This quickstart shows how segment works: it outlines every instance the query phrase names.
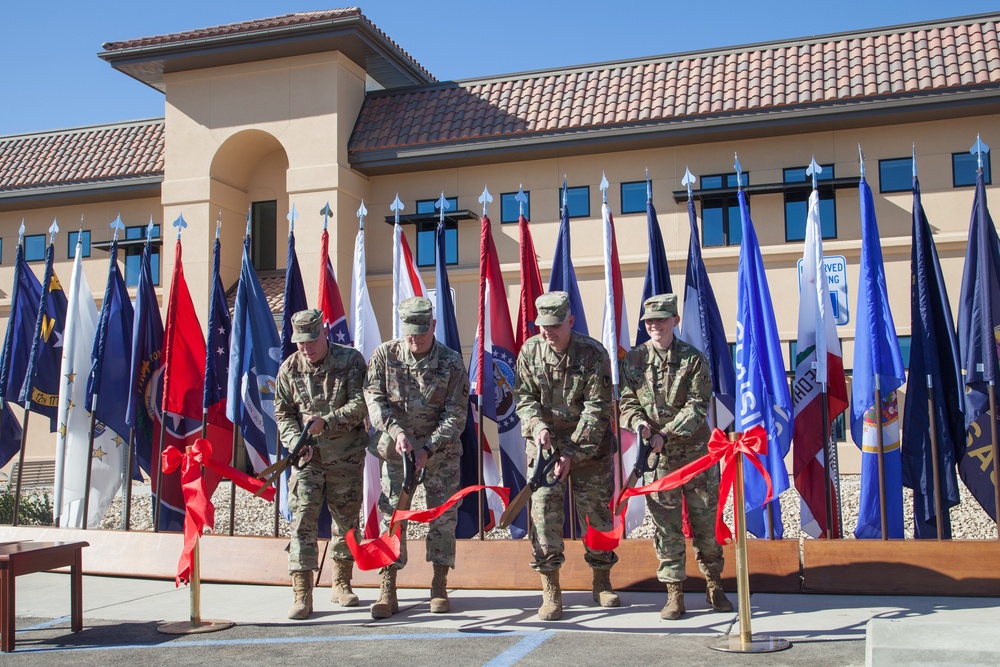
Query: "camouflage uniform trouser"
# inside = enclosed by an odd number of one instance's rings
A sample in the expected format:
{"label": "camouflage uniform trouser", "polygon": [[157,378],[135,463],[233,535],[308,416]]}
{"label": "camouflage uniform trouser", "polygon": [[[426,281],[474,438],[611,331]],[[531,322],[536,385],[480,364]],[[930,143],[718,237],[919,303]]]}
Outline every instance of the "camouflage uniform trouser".
{"label": "camouflage uniform trouser", "polygon": [[[680,488],[648,495],[647,504],[655,527],[654,544],[659,563],[657,577],[660,582],[679,582],[687,579],[685,563],[685,540],[682,530],[682,494],[687,503],[688,515],[693,537],[693,545],[700,570],[705,576],[721,574],[724,562],[722,548],[716,540],[715,528],[719,483],[718,467],[714,466]],[[651,483],[666,476],[671,470],[665,467],[658,467],[654,472],[645,474],[645,483]]]}
{"label": "camouflage uniform trouser", "polygon": [[[568,480],[563,480],[550,487],[541,487],[532,494],[531,502],[529,534],[532,544],[534,559],[530,566],[536,571],[543,572],[558,570],[565,560],[563,535],[565,498]],[[588,515],[592,528],[608,532],[612,527],[612,517],[610,505],[613,488],[613,473],[611,460],[599,465],[592,461],[586,462],[583,470],[571,469],[568,479],[572,481],[572,487],[579,523],[585,526]],[[613,551],[595,551],[585,546],[585,560],[593,569],[609,571],[619,558]],[[533,470],[535,461],[530,461],[528,470]]]}
{"label": "camouflage uniform trouser", "polygon": [[363,492],[363,470],[365,451],[361,450],[347,457],[324,465],[318,448],[314,448],[312,458],[303,470],[293,469],[289,487],[289,508],[292,514],[291,537],[289,549],[289,572],[318,569],[318,548],[317,544],[318,522],[322,502],[326,501],[332,518],[331,534],[332,538],[331,558],[335,560],[353,562],[353,557],[348,548],[344,537],[349,530],[358,526]]}
{"label": "camouflage uniform trouser", "polygon": [[[439,506],[460,489],[460,451],[455,446],[447,446],[427,459],[423,484],[428,508]],[[455,505],[438,518],[430,522],[426,542],[426,561],[455,568],[456,529],[458,517],[458,505]],[[379,509],[382,516],[381,530],[384,534],[388,529],[391,516],[398,503],[403,481],[402,460],[386,460],[382,476],[382,491],[379,501]],[[401,570],[407,563],[406,538],[408,522],[401,522],[400,558],[389,567]]]}

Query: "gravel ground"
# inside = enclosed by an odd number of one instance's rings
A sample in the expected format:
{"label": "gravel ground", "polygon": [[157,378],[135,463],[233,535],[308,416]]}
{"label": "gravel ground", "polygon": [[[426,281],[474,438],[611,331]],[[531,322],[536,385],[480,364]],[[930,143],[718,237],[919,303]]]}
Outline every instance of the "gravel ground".
{"label": "gravel ground", "polygon": [[[960,485],[962,503],[951,509],[953,537],[959,539],[995,539],[997,534],[995,525],[963,485]],[[237,488],[235,535],[274,535],[274,514],[273,505]],[[853,539],[853,530],[857,520],[860,485],[859,475],[843,475],[841,479],[842,490],[844,534],[849,539]],[[133,494],[131,512],[131,527],[135,530],[152,530],[151,505],[148,486],[136,485]],[[793,487],[780,496],[780,502],[786,538],[797,538],[804,535],[798,530],[800,502],[797,492]],[[221,484],[213,498],[216,509],[216,525],[219,533],[228,533],[230,518],[230,484]],[[113,502],[100,526],[105,529],[121,529],[122,500],[120,495]],[[912,516],[912,493],[904,487],[904,525],[906,538],[913,538]],[[630,533],[631,538],[649,538],[653,533],[652,522],[648,512],[644,523]],[[426,524],[410,524],[408,534],[412,540],[422,538],[426,533]],[[412,503],[413,509],[422,509],[426,505],[422,487],[418,487]],[[487,539],[509,539],[508,530],[494,529],[486,534]],[[279,524],[279,535],[288,536],[290,524],[280,517]],[[732,501],[727,503],[726,518],[732,527]]]}

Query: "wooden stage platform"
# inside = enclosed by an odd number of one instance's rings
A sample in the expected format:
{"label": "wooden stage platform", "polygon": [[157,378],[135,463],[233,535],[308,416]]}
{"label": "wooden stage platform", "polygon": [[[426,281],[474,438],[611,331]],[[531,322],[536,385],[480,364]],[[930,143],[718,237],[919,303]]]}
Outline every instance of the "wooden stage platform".
{"label": "wooden stage platform", "polygon": [[[922,541],[912,540],[870,541],[848,540],[830,541],[812,539],[803,541],[749,540],[748,549],[752,593],[806,593],[977,596],[1000,596],[1000,573],[994,565],[1000,561],[1000,541]],[[165,579],[174,578],[182,544],[182,534],[0,526],[0,540],[73,541],[85,539],[91,545],[83,553],[83,571],[87,574]],[[207,535],[202,539],[201,564],[203,582],[288,585],[286,538]],[[456,568],[449,577],[449,587],[468,589],[537,590],[540,578],[530,569],[531,549],[526,540],[458,540]],[[657,562],[651,540],[626,540],[617,551],[620,561],[613,571],[613,584],[620,590],[662,590],[662,585],[655,578]],[[583,559],[583,545],[579,540],[568,541],[561,581],[566,590],[590,590],[591,574]],[[409,562],[398,578],[400,587],[427,588],[432,574],[430,564],[424,561],[424,544],[421,540],[408,542]],[[704,582],[689,542],[687,590],[704,590]],[[724,582],[727,590],[735,590],[735,556],[732,545],[725,547],[726,563]],[[354,584],[363,587],[377,587],[379,578],[376,572],[356,572]],[[329,561],[324,559],[320,583],[330,585]]]}

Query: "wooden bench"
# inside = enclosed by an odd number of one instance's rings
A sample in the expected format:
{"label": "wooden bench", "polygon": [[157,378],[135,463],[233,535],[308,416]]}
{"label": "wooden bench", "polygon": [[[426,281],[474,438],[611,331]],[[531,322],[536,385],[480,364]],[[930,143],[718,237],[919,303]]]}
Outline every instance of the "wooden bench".
{"label": "wooden bench", "polygon": [[55,473],[55,460],[38,460],[36,461],[28,461],[24,463],[23,469],[19,467],[17,461],[13,464],[7,484],[8,489],[13,490],[17,488],[18,475],[21,475],[21,489],[54,487]]}
{"label": "wooden bench", "polygon": [[0,652],[12,652],[15,647],[15,582],[17,576],[56,569],[62,567],[70,567],[71,589],[71,628],[74,633],[82,631],[83,622],[82,589],[82,548],[90,545],[86,542],[28,542],[0,544]]}

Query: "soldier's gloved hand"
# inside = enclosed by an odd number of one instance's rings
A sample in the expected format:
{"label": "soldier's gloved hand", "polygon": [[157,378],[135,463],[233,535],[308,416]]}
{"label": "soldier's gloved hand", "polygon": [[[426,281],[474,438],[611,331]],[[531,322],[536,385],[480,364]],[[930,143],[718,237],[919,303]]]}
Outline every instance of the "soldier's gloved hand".
{"label": "soldier's gloved hand", "polygon": [[652,453],[660,453],[664,445],[664,437],[658,433],[653,436],[650,442]]}
{"label": "soldier's gloved hand", "polygon": [[542,449],[551,449],[551,434],[549,430],[545,428],[539,435],[537,445]]}
{"label": "soldier's gloved hand", "polygon": [[415,466],[418,471],[424,468],[426,464],[428,457],[427,450],[422,448],[417,450],[415,456]]}
{"label": "soldier's gloved hand", "polygon": [[326,422],[322,417],[316,416],[310,416],[306,415],[303,422],[309,425],[307,431],[312,435],[319,435],[326,429]]}
{"label": "soldier's gloved hand", "polygon": [[396,443],[395,447],[396,451],[401,457],[405,455],[414,448],[405,434],[406,433],[400,433],[396,438]]}
{"label": "soldier's gloved hand", "polygon": [[570,471],[571,461],[564,455],[559,458],[554,467],[554,473],[557,479],[564,480],[568,475]]}

